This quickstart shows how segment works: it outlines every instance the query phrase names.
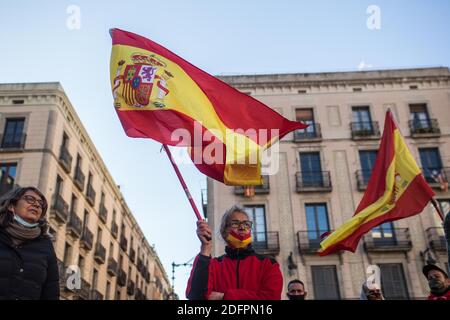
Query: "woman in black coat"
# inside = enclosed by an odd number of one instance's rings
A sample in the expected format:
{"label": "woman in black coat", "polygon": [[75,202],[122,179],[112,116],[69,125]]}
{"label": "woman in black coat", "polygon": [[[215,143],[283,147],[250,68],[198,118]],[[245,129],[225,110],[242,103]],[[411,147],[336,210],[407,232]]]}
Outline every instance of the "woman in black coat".
{"label": "woman in black coat", "polygon": [[51,239],[48,233],[48,225],[46,219],[46,214],[48,206],[47,201],[42,193],[34,187],[26,187],[13,190],[0,198],[0,299],[12,299],[16,300],[27,299],[59,299],[59,276],[56,256]]}

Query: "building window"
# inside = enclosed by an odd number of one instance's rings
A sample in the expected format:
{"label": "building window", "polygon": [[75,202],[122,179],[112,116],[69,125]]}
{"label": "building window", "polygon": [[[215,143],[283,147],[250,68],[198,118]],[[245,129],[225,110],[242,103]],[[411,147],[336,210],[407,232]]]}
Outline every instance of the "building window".
{"label": "building window", "polygon": [[84,234],[84,231],[88,228],[89,220],[89,212],[86,210],[84,210],[83,219],[83,224],[82,229]]}
{"label": "building window", "polygon": [[249,215],[250,219],[253,223],[252,231],[253,241],[256,246],[258,246],[258,243],[265,245],[267,241],[266,229],[265,210],[265,206],[245,206],[245,212]]}
{"label": "building window", "polygon": [[110,242],[109,255],[110,258],[114,258],[114,246],[113,242]]}
{"label": "building window", "polygon": [[304,109],[296,109],[296,120],[304,123],[310,126],[308,128],[296,130],[296,136],[305,138],[310,137],[316,137],[316,127],[314,119],[313,109],[311,108],[308,108]]}
{"label": "building window", "polygon": [[360,160],[363,183],[367,185],[371,175],[372,170],[374,166],[376,160],[377,152],[376,150],[368,150],[370,151],[364,150],[366,151],[359,151]]}
{"label": "building window", "polygon": [[320,154],[319,152],[312,152],[310,153],[300,153],[301,176],[303,187],[321,187],[324,185],[321,165]]}
{"label": "building window", "polygon": [[395,245],[397,242],[394,227],[392,222],[386,222],[372,229],[372,237],[375,245]]}
{"label": "building window", "polygon": [[320,300],[336,300],[340,299],[340,295],[338,281],[337,277],[336,266],[311,266],[313,284],[314,294],[315,299]]}
{"label": "building window", "polygon": [[315,242],[320,243],[321,239],[321,235],[329,231],[329,223],[328,216],[327,207],[325,203],[321,203],[317,204],[306,204],[305,206],[307,227],[308,234],[308,238],[310,242]]}
{"label": "building window", "polygon": [[80,268],[81,277],[84,278],[83,275],[84,277],[85,265],[85,258],[83,256],[79,255],[78,264],[79,270]]}
{"label": "building window", "polygon": [[64,258],[63,262],[65,267],[69,267],[72,262],[72,246],[68,243],[65,244]]}
{"label": "building window", "polygon": [[6,119],[6,123],[3,136],[2,143],[2,148],[22,148],[24,140],[24,134],[23,132],[24,128],[25,118],[19,118],[15,119]]}
{"label": "building window", "polygon": [[99,226],[97,232],[97,243],[100,244],[102,243],[102,230]]}
{"label": "building window", "polygon": [[360,106],[356,107],[352,107],[353,122],[353,130],[356,131],[363,131],[371,133],[373,133],[373,129],[371,117],[370,112],[370,110],[368,106]]}
{"label": "building window", "polygon": [[110,300],[110,297],[111,285],[110,281],[107,281],[106,290],[106,300]]}
{"label": "building window", "polygon": [[60,196],[62,191],[63,183],[63,179],[58,175],[57,174],[55,189],[55,196]]}
{"label": "building window", "polygon": [[441,172],[442,168],[442,163],[440,155],[438,148],[420,148],[419,153],[422,166],[423,173],[425,177],[427,182],[432,183],[436,183],[435,177]]}
{"label": "building window", "polygon": [[97,290],[98,286],[98,270],[94,268],[92,282],[92,288],[93,290]]}
{"label": "building window", "polygon": [[425,104],[410,104],[409,107],[410,107],[411,117],[411,127],[413,131],[419,131],[422,129],[426,129],[430,128],[430,122],[429,115],[427,109],[427,105]]}
{"label": "building window", "polygon": [[409,299],[409,295],[408,292],[402,264],[380,264],[381,277],[381,281],[382,291],[384,296],[387,300],[396,299]]}
{"label": "building window", "polygon": [[17,164],[15,163],[4,163],[0,164],[0,195],[2,195],[12,189],[14,185],[16,176],[16,172]]}
{"label": "building window", "polygon": [[78,200],[76,196],[74,195],[72,195],[70,209],[70,214],[72,215],[76,215],[77,205]]}

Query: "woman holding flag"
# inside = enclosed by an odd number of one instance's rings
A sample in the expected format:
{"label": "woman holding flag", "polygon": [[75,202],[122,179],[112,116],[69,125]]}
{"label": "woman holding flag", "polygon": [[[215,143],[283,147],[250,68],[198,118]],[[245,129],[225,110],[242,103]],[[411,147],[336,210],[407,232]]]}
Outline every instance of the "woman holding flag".
{"label": "woman holding flag", "polygon": [[212,233],[207,222],[203,220],[197,222],[197,235],[201,242],[201,250],[194,262],[186,292],[187,299],[198,300],[208,299],[213,300],[280,300],[281,296],[283,280],[279,265],[275,260],[256,254],[252,247],[252,238],[251,234],[252,222],[243,207],[235,206],[226,211],[222,218],[220,230],[220,234],[226,243],[225,254],[217,258],[211,258],[212,240]]}

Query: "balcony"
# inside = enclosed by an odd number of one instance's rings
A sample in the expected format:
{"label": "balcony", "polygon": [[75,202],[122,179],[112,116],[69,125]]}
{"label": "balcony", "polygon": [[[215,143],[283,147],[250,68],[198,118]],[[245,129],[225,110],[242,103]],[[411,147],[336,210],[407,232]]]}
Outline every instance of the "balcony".
{"label": "balcony", "polygon": [[82,173],[81,168],[77,167],[76,168],[75,170],[74,183],[81,192],[83,192],[84,188],[85,179],[85,175]]}
{"label": "balcony", "polygon": [[73,159],[68,150],[66,147],[62,146],[60,151],[59,162],[62,167],[66,173],[70,173],[71,171],[72,159]]}
{"label": "balcony", "polygon": [[377,230],[373,230],[368,233],[364,236],[364,247],[367,252],[409,252],[412,248],[412,243],[410,237],[410,233],[408,228],[394,228],[391,233],[387,233],[384,229],[383,235]]}
{"label": "balcony", "polygon": [[117,262],[114,258],[110,257],[108,260],[108,265],[107,272],[112,276],[117,276],[118,272],[118,266]]}
{"label": "balcony", "polygon": [[107,222],[108,212],[105,206],[103,205],[105,204],[101,204],[99,208],[99,217],[102,222],[103,220],[103,223],[105,223]]}
{"label": "balcony", "polygon": [[138,288],[136,291],[135,298],[135,300],[146,300],[145,296],[141,290],[141,289]]}
{"label": "balcony", "polygon": [[263,255],[274,256],[280,253],[280,249],[279,240],[279,236],[278,232],[255,232],[251,235],[253,235],[253,241],[252,245],[256,252]]}
{"label": "balcony", "polygon": [[123,269],[119,269],[118,273],[117,284],[122,287],[124,287],[126,284],[127,276],[124,270]]}
{"label": "balcony", "polygon": [[142,271],[143,267],[143,263],[141,259],[139,257],[137,260],[137,271],[140,272]]}
{"label": "balcony", "polygon": [[315,142],[320,141],[322,140],[321,127],[319,123],[308,123],[309,127],[305,129],[301,129],[297,130],[294,131],[294,142]]}
{"label": "balcony", "polygon": [[104,297],[103,296],[99,291],[95,290],[91,290],[90,300],[104,300]]}
{"label": "balcony", "polygon": [[250,190],[251,194],[267,194],[270,192],[269,177],[270,176],[265,175],[261,177],[263,178],[263,183],[262,185],[248,186],[247,187],[241,186],[235,186],[234,189],[234,194],[237,195],[245,196],[249,196],[248,192],[248,188],[250,188],[253,190]]}
{"label": "balcony", "polygon": [[437,119],[426,119],[418,120],[420,119],[416,119],[414,120],[410,120],[409,122],[410,134],[411,132],[411,137],[415,138],[419,138],[421,137],[425,138],[432,137],[439,137],[441,134]]}
{"label": "balcony", "polygon": [[50,218],[52,218],[58,222],[59,224],[63,224],[67,223],[69,216],[69,206],[60,195],[56,195],[55,200],[52,205],[50,211]]}
{"label": "balcony", "polygon": [[149,285],[150,282],[150,273],[148,269],[145,269],[145,270],[144,278]]}
{"label": "balcony", "polygon": [[374,121],[376,122],[351,122],[350,124],[351,132],[351,136],[353,140],[379,139],[380,137],[380,132],[378,122]]}
{"label": "balcony", "polygon": [[93,246],[93,239],[94,237],[92,232],[86,227],[85,227],[84,231],[83,231],[81,239],[80,244],[83,248],[87,250],[91,250]]}
{"label": "balcony", "polygon": [[77,291],[77,293],[75,299],[80,300],[88,300],[90,299],[91,287],[89,283],[85,280],[82,277],[81,282],[81,289]]}
{"label": "balcony", "polygon": [[296,173],[296,191],[300,193],[303,192],[332,192],[332,187],[331,180],[329,171],[304,172],[301,171]]}
{"label": "balcony", "polygon": [[25,132],[20,134],[16,134],[12,135],[10,134],[0,135],[1,143],[1,149],[4,150],[15,150],[13,151],[23,150],[25,146],[26,136]]}
{"label": "balcony", "polygon": [[112,221],[111,228],[111,233],[114,238],[117,239],[118,235],[118,226],[116,222],[114,221]]}
{"label": "balcony", "polygon": [[123,233],[120,238],[120,246],[122,250],[126,252],[127,251],[128,241],[123,235]]}
{"label": "balcony", "polygon": [[134,263],[136,259],[136,252],[130,245],[130,252],[129,256],[131,261]]}
{"label": "balcony", "polygon": [[449,166],[444,168],[422,168],[423,176],[424,174],[425,179],[428,183],[433,189],[437,189],[442,191],[446,191],[448,190],[448,186],[450,175],[450,170]]}
{"label": "balcony", "polygon": [[320,243],[322,240],[322,236],[326,233],[332,231],[328,230],[306,230],[297,232],[298,248],[300,255],[315,255],[320,248]]}
{"label": "balcony", "polygon": [[371,171],[367,170],[357,170],[356,173],[357,187],[358,191],[365,191],[367,187],[371,175]]}
{"label": "balcony", "polygon": [[86,199],[91,206],[94,206],[95,203],[96,193],[93,188],[92,185],[89,184],[87,187],[86,195]]}
{"label": "balcony", "polygon": [[81,219],[77,216],[75,212],[71,212],[69,220],[69,222],[66,227],[66,230],[68,234],[75,238],[80,238],[82,234],[82,227],[83,227]]}
{"label": "balcony", "polygon": [[97,243],[95,249],[94,257],[95,261],[99,264],[104,264],[105,262],[106,254],[106,250],[104,246],[100,243]]}
{"label": "balcony", "polygon": [[130,296],[135,294],[135,284],[132,280],[128,280],[127,289],[127,294],[130,295]]}
{"label": "balcony", "polygon": [[427,239],[429,246],[432,250],[437,251],[447,252],[447,247],[445,235],[443,227],[431,227],[426,230]]}

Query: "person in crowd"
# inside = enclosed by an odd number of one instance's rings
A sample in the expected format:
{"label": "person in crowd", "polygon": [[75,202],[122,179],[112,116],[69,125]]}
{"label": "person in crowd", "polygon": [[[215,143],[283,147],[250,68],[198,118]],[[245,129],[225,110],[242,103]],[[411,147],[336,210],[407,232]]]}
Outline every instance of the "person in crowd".
{"label": "person in crowd", "polygon": [[305,286],[303,282],[297,279],[296,279],[289,281],[287,288],[287,296],[289,300],[305,300],[307,295],[307,293],[305,290]]}

